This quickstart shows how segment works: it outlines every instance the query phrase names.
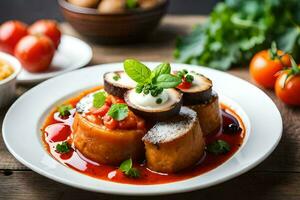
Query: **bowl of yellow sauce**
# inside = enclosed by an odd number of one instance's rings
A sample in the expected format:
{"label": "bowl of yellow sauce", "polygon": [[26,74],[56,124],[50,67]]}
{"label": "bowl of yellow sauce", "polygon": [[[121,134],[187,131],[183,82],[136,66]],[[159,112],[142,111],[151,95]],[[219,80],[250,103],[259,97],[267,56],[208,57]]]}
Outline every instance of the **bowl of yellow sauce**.
{"label": "bowl of yellow sauce", "polygon": [[21,65],[19,61],[14,57],[8,54],[1,52],[0,53],[0,108],[4,107],[8,105],[12,102],[16,95],[16,78],[19,73],[21,70]]}

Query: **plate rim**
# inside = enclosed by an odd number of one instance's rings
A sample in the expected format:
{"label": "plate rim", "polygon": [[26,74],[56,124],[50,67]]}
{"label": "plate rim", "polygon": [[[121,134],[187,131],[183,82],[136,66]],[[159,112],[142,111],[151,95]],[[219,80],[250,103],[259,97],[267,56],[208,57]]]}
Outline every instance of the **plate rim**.
{"label": "plate rim", "polygon": [[[283,127],[281,114],[271,98],[267,95],[263,91],[252,84],[238,77],[232,75],[228,73],[218,71],[213,69],[205,68],[205,70],[213,71],[219,73],[223,73],[232,78],[232,77],[241,81],[245,82],[253,87],[257,89],[268,99],[277,115],[281,123],[278,124],[280,129],[279,132],[279,136],[268,152],[254,162],[253,162],[242,169],[229,175],[222,179],[219,179],[203,186],[196,185],[185,188],[176,188],[176,191],[164,191],[144,192],[138,191],[134,192],[130,191],[118,191],[100,188],[96,190],[88,187],[76,185],[71,182],[55,175],[47,174],[41,169],[29,163],[16,153],[11,147],[8,143],[5,136],[6,122],[7,117],[13,110],[15,105],[20,101],[22,101],[22,97],[29,95],[33,92],[32,91],[36,90],[43,85],[47,84],[53,79],[59,79],[59,77],[66,75],[64,74],[60,75],[54,78],[52,78],[40,84],[29,90],[24,94],[11,106],[7,112],[3,121],[2,132],[4,142],[10,153],[18,160],[23,164],[28,167],[34,171],[55,181],[77,188],[95,192],[100,192],[110,194],[133,195],[139,196],[144,195],[154,195],[171,194],[185,192],[209,187],[221,183],[238,176],[253,168],[259,164],[269,156],[274,150],[277,146],[282,136]],[[87,70],[91,70],[97,68],[102,68],[109,67],[109,65],[119,65],[122,63],[110,63],[106,64],[95,65],[82,69],[74,71],[78,73],[78,71]],[[193,65],[187,65],[179,63],[170,63],[189,67],[193,67]],[[137,187],[141,187],[140,185],[132,185],[122,184],[128,187],[132,186]],[[157,64],[160,62],[142,62],[148,64]],[[146,187],[156,186],[158,185],[142,185],[142,187]],[[200,65],[199,70],[204,67]],[[230,159],[236,155],[235,153]],[[76,173],[80,174],[79,172],[73,171]],[[175,182],[176,183],[183,182],[181,181]],[[243,110],[245,109],[240,106]],[[169,184],[174,184],[172,183],[166,183]],[[69,72],[74,74],[74,72]],[[113,183],[112,181],[108,183]],[[186,179],[185,181],[190,179]]]}

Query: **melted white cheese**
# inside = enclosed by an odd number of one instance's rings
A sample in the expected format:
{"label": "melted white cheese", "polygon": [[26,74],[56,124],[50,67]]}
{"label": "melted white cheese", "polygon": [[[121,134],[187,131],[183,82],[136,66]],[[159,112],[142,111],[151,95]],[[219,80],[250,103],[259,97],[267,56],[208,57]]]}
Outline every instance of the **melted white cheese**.
{"label": "melted white cheese", "polygon": [[[113,84],[126,87],[127,88],[133,88],[137,85],[136,84],[125,72],[121,72],[117,73],[111,73],[107,74],[107,77],[109,81]],[[119,75],[119,79],[115,80],[114,81],[114,76],[117,76],[115,75]]]}
{"label": "melted white cheese", "polygon": [[94,95],[94,94],[99,92],[101,91],[105,91],[102,89],[91,93],[87,95],[81,99],[80,100],[77,104],[76,107],[77,112],[81,113],[85,113],[89,112],[89,110],[93,107]]}
{"label": "melted white cheese", "polygon": [[[155,97],[153,97],[150,93],[146,95],[144,93],[140,93],[132,92],[131,100],[133,104],[143,107],[148,108],[155,108],[159,105],[163,105],[167,102],[169,97],[167,92],[164,90],[162,93]],[[160,104],[157,103],[157,100],[160,98],[162,100]]]}
{"label": "melted white cheese", "polygon": [[[181,96],[176,89],[165,89],[163,93],[161,93],[158,97],[154,97],[148,96],[147,95],[143,96],[142,94],[137,94],[134,89],[130,90],[128,95],[128,99],[131,103],[133,105],[139,109],[144,110],[156,112],[157,111],[165,111],[170,109],[170,107],[181,100]],[[162,102],[159,104],[155,103],[158,98],[162,98]]]}

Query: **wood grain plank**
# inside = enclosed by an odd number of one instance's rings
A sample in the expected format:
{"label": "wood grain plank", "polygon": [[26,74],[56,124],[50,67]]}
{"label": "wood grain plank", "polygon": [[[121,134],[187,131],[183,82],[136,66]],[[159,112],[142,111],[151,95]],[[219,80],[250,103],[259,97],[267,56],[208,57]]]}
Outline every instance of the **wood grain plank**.
{"label": "wood grain plank", "polygon": [[[142,197],[144,200],[161,200],[168,199],[185,200],[206,199],[204,200],[221,199],[266,200],[280,200],[284,199],[295,200],[300,200],[300,193],[299,186],[300,178],[299,173],[285,173],[257,172],[253,171],[232,180],[207,189],[191,192],[173,195],[150,197]],[[36,200],[40,199],[47,200],[66,200],[70,199],[74,200],[85,199],[100,199],[131,200],[140,199],[141,197],[121,196],[116,196],[89,192],[67,186],[45,178],[31,171],[23,172],[17,171],[9,176],[0,175],[0,199],[29,200]]]}

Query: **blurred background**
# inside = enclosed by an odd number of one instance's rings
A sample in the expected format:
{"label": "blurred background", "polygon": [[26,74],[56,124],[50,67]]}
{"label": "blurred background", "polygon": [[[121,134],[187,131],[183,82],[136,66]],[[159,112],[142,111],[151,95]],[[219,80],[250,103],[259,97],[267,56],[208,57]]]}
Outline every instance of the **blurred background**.
{"label": "blurred background", "polygon": [[[29,23],[41,18],[50,18],[59,20],[63,20],[63,18],[60,11],[56,0],[0,0],[0,23],[13,18]],[[168,12],[172,14],[209,14],[213,7],[219,0],[171,0],[170,6]]]}

